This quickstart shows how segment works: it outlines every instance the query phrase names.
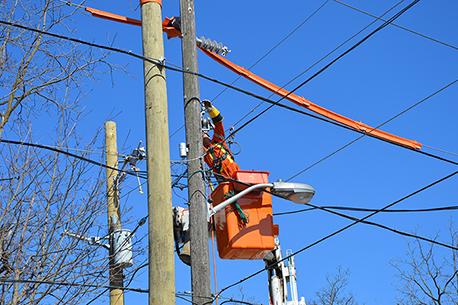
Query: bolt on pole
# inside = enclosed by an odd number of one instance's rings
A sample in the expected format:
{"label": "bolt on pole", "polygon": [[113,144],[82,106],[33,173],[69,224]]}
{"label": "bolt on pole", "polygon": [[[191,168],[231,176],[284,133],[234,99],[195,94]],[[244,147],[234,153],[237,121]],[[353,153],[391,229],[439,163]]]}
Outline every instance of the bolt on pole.
{"label": "bolt on pole", "polygon": [[[106,168],[107,205],[108,213],[108,232],[111,240],[114,231],[121,229],[121,222],[119,202],[119,191],[115,180],[118,174],[118,171],[113,169],[112,168],[118,168],[118,159],[117,142],[116,123],[112,121],[107,121],[105,125],[106,164],[110,168]],[[110,288],[110,305],[124,305],[123,284],[123,270],[121,266],[116,266],[114,260],[115,260],[115,256],[113,244],[111,243],[109,251],[109,282],[111,287],[121,287],[119,288]]]}
{"label": "bolt on pole", "polygon": [[[170,166],[170,157],[167,104],[165,69],[159,65],[144,61],[145,108],[146,142],[148,182],[148,246],[149,268],[148,272],[149,300],[149,305],[170,305],[175,304],[174,242],[173,235],[172,206]],[[162,26],[162,9],[160,0],[141,0],[143,56],[159,60],[164,58],[164,52]]]}
{"label": "bolt on pole", "polygon": [[[205,196],[205,188],[202,171],[203,168],[201,156],[203,152],[201,117],[201,109],[198,77],[184,72],[183,76],[184,88],[184,103],[185,119],[186,139],[189,151],[188,156],[188,197],[190,208],[190,231],[191,265],[192,290],[193,294],[192,301],[196,304],[202,304],[211,301],[210,278],[207,217],[208,211]],[[196,38],[194,4],[194,0],[180,0],[181,26],[182,36],[182,52],[183,66],[186,71],[198,72],[197,61]]]}

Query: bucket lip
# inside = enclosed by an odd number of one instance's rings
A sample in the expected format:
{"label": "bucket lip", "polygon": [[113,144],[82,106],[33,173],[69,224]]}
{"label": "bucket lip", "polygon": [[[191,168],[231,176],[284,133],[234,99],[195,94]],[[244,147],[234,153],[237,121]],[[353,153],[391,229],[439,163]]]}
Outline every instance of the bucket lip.
{"label": "bucket lip", "polygon": [[235,173],[257,173],[270,175],[270,172],[269,171],[251,170],[239,170]]}

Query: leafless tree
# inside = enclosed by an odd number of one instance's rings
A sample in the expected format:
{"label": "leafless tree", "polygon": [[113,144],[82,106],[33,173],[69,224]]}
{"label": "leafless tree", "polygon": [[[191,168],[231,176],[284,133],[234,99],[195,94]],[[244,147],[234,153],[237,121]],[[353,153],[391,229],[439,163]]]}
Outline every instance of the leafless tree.
{"label": "leafless tree", "polygon": [[[6,124],[12,120],[20,120],[27,109],[35,111],[48,109],[51,105],[62,111],[71,110],[82,92],[82,88],[86,82],[94,76],[94,68],[99,64],[110,67],[105,61],[105,55],[86,47],[67,41],[41,34],[10,26],[0,25],[0,136],[2,136]],[[74,31],[72,20],[81,10],[77,8],[68,6],[62,0],[1,0],[0,19],[18,23],[44,31],[53,31],[71,35]]]}
{"label": "leafless tree", "polygon": [[[34,148],[20,146],[2,145],[0,150],[3,166],[0,172],[4,180],[0,182],[0,281],[2,281],[0,297],[0,304],[58,304],[62,303],[71,304],[76,303],[102,283],[107,284],[104,279],[107,263],[105,249],[92,248],[85,242],[70,238],[63,233],[67,230],[81,235],[100,234],[105,231],[101,226],[105,204],[105,195],[103,171],[83,161],[68,157],[59,153],[52,153]],[[73,139],[72,132],[68,133],[62,132],[68,128],[58,129],[56,133],[62,136],[59,143],[67,143]],[[73,286],[81,283],[94,285],[93,288]],[[63,286],[56,283],[70,283],[70,286]]]}
{"label": "leafless tree", "polygon": [[[3,161],[0,167],[0,304],[78,304],[104,290],[99,287],[108,285],[107,273],[108,265],[107,251],[101,247],[89,246],[86,242],[71,238],[63,234],[66,230],[81,235],[94,235],[103,236],[106,232],[106,209],[104,169],[66,155],[21,145],[10,145],[2,143],[0,147],[0,157]],[[82,46],[47,36],[9,26],[0,25],[0,138],[9,137],[27,142],[34,142],[34,135],[46,133],[46,144],[52,144],[65,150],[69,147],[80,148],[79,153],[88,156],[101,141],[97,131],[90,142],[82,148],[78,128],[82,113],[79,101],[89,81],[101,69],[112,68],[105,61],[106,55]],[[45,31],[51,31],[73,35],[72,19],[80,12],[78,8],[68,6],[61,0],[1,0],[0,18]],[[99,152],[98,159],[104,156]]]}
{"label": "leafless tree", "polygon": [[[397,269],[401,282],[399,304],[440,305],[453,305],[458,304],[458,281],[457,258],[457,251],[440,249],[432,244],[426,244],[418,240],[409,244],[407,253],[405,258],[392,264]],[[450,227],[451,244],[458,245],[458,232],[452,223]]]}
{"label": "leafless tree", "polygon": [[352,294],[347,292],[346,288],[348,284],[349,271],[338,267],[336,275],[328,275],[326,278],[326,286],[319,290],[316,294],[316,299],[307,302],[308,305],[355,305],[357,304]]}

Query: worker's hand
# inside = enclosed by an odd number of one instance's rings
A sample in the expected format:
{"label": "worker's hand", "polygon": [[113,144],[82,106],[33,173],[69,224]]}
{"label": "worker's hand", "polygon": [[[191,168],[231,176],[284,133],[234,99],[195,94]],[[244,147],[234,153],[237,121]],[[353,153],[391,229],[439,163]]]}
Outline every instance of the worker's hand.
{"label": "worker's hand", "polygon": [[212,102],[211,104],[210,100],[203,100],[203,104],[204,108],[208,111],[212,109],[213,107]]}

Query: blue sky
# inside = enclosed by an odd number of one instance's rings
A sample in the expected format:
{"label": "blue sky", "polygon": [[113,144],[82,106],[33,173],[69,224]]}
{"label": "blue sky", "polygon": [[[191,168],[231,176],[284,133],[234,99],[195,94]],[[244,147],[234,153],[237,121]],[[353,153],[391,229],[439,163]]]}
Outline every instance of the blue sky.
{"label": "blue sky", "polygon": [[[382,122],[455,79],[458,68],[458,51],[451,49],[389,25],[301,89],[297,93],[324,107],[373,126]],[[370,138],[364,138],[308,171],[296,177],[294,181],[312,184],[317,192],[313,202],[318,205],[342,205],[379,208],[455,170],[455,166]],[[299,294],[309,300],[325,283],[326,275],[334,273],[339,266],[350,269],[349,288],[359,302],[367,304],[395,304],[399,280],[390,262],[404,257],[409,239],[360,224],[347,231],[296,256]],[[273,108],[240,132],[236,137],[240,151],[236,158],[242,169],[268,170],[272,180],[286,179],[354,138],[359,134],[283,109]],[[324,2],[293,0],[287,2],[234,0],[229,2],[201,1],[196,3],[197,34],[221,41],[230,47],[229,59],[244,67],[251,65]],[[113,119],[118,123],[119,146],[127,153],[144,137],[143,70],[141,61],[117,53],[108,57],[111,63],[120,67],[112,75],[98,74],[95,81],[85,82],[88,93],[82,101],[87,112],[80,130],[88,134],[103,126],[104,120]],[[371,22],[372,18],[351,10],[333,1],[329,2],[294,34],[251,70],[278,85],[283,85],[333,48]],[[454,152],[458,152],[458,122],[456,118],[458,89],[455,85],[388,124],[382,129],[429,145]],[[458,2],[423,0],[395,22],[453,45],[458,45]],[[324,212],[314,211],[275,218],[275,222],[280,225],[280,238],[283,249],[298,249],[345,225],[349,222]],[[78,38],[116,46],[141,53],[141,28],[94,18],[83,12],[74,19]],[[456,212],[438,212],[425,214],[378,214],[373,220],[399,229],[449,242],[447,232],[450,221],[456,220]],[[398,208],[417,208],[457,204],[457,181],[455,177],[400,204]],[[224,116],[228,128],[260,102],[236,92],[228,90],[214,101]],[[182,75],[168,70],[167,77],[170,133],[183,126]],[[218,284],[221,288],[263,267],[263,261],[230,261],[217,259]],[[267,277],[260,275],[227,292],[225,296],[245,297],[260,303],[268,304]],[[88,1],[86,5],[139,19],[140,12],[136,1],[120,1],[114,2]],[[234,74],[199,53],[199,71],[228,82],[236,78]],[[134,221],[146,214],[146,196],[134,193],[121,203],[128,211],[128,218]],[[348,1],[347,2],[379,16],[396,1]],[[166,59],[169,64],[181,65],[181,47],[179,39],[165,41]],[[189,269],[176,260],[176,291],[190,290]],[[201,80],[201,98],[213,99],[224,87]],[[171,159],[179,159],[178,144],[184,141],[184,134],[182,130],[171,138]],[[179,15],[179,1],[163,1],[164,17]],[[269,92],[244,80],[239,80],[236,85],[268,97]],[[274,212],[300,208],[287,201],[274,199]],[[146,304],[145,295],[126,293],[126,303]],[[132,287],[147,287],[145,268],[132,283]],[[174,196],[174,205],[184,205],[186,192],[177,191]],[[286,87],[292,89],[324,63]],[[135,186],[136,180],[132,179],[125,184],[125,192]],[[146,235],[146,228],[140,228],[137,237]],[[145,256],[136,258],[136,264],[141,263]],[[395,11],[410,3],[406,0]],[[437,247],[438,254],[448,252]],[[97,304],[105,304],[108,300],[104,298]],[[457,158],[453,155],[441,154],[448,158]],[[178,172],[183,168],[177,167],[172,170]]]}

